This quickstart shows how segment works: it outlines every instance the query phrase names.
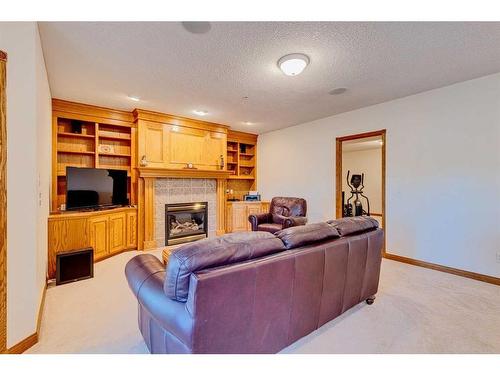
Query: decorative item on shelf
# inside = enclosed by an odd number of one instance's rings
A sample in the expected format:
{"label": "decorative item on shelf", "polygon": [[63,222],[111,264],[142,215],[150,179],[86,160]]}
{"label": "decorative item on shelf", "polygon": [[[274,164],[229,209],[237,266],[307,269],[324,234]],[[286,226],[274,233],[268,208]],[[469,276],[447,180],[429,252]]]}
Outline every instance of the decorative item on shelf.
{"label": "decorative item on shelf", "polygon": [[82,134],[82,122],[77,120],[71,120],[71,132],[77,134]]}
{"label": "decorative item on shelf", "polygon": [[240,142],[240,153],[246,153],[247,145],[245,144],[241,144]]}
{"label": "decorative item on shelf", "polygon": [[99,145],[99,151],[100,153],[113,154],[114,152],[114,147],[111,145],[110,145],[103,144]]}
{"label": "decorative item on shelf", "polygon": [[185,167],[183,168],[186,169],[199,169],[197,168],[192,164],[194,163],[187,163]]}
{"label": "decorative item on shelf", "polygon": [[143,168],[144,167],[148,165],[148,161],[147,160],[146,155],[144,155],[141,157],[140,164]]}
{"label": "decorative item on shelf", "polygon": [[234,197],[233,193],[234,195],[234,190],[232,189],[226,189],[226,193],[228,196],[227,202],[228,201],[239,201],[239,199],[235,197]]}
{"label": "decorative item on shelf", "polygon": [[250,175],[250,170],[247,169],[243,169],[242,172],[243,175]]}

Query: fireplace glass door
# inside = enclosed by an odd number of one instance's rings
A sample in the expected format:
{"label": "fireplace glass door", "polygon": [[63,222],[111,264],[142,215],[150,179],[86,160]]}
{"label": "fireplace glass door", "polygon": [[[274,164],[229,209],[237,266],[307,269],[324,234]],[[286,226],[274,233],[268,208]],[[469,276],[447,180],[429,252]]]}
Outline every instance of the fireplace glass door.
{"label": "fireplace glass door", "polygon": [[171,245],[193,241],[207,237],[208,219],[208,206],[207,202],[198,202],[194,203],[165,204],[165,245]]}

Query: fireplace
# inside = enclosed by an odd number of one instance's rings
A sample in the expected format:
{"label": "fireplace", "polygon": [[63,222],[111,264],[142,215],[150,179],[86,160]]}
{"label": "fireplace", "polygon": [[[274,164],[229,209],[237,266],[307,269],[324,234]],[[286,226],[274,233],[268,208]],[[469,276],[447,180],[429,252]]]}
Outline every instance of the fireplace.
{"label": "fireplace", "polygon": [[208,231],[208,202],[196,202],[194,203],[165,204],[165,245],[174,245],[206,238]]}

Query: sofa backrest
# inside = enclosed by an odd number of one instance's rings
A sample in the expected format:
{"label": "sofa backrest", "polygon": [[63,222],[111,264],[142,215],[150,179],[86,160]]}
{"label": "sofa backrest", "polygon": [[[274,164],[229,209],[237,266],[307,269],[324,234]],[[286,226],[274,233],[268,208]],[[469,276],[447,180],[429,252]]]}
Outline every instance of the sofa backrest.
{"label": "sofa backrest", "polygon": [[336,229],[341,236],[345,236],[366,231],[372,230],[378,228],[379,224],[377,220],[371,217],[367,216],[358,216],[356,217],[345,217],[341,219],[330,220],[326,222]]}
{"label": "sofa backrest", "polygon": [[164,285],[164,292],[170,298],[182,302],[186,302],[188,296],[190,277],[191,273],[208,268],[220,266],[257,258],[285,250],[283,242],[270,233],[266,232],[238,232],[224,235],[216,238],[197,241],[183,246],[173,251],[169,258]]}
{"label": "sofa backrest", "polygon": [[314,223],[305,225],[290,227],[279,231],[273,234],[281,240],[287,249],[296,248],[328,239],[339,238],[340,236],[336,228],[326,223]]}

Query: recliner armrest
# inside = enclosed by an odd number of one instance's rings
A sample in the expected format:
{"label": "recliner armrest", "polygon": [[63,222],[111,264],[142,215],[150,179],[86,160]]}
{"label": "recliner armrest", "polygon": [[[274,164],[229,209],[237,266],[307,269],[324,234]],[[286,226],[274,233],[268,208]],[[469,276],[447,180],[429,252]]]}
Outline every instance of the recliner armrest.
{"label": "recliner armrest", "polygon": [[296,226],[305,225],[307,222],[307,217],[298,216],[296,217],[288,217],[284,220],[283,225],[283,229]]}
{"label": "recliner armrest", "polygon": [[259,214],[249,215],[248,219],[251,224],[252,228],[252,231],[257,231],[258,229],[258,225],[265,223],[270,223],[272,220],[272,215],[269,213],[262,213],[264,214]]}

